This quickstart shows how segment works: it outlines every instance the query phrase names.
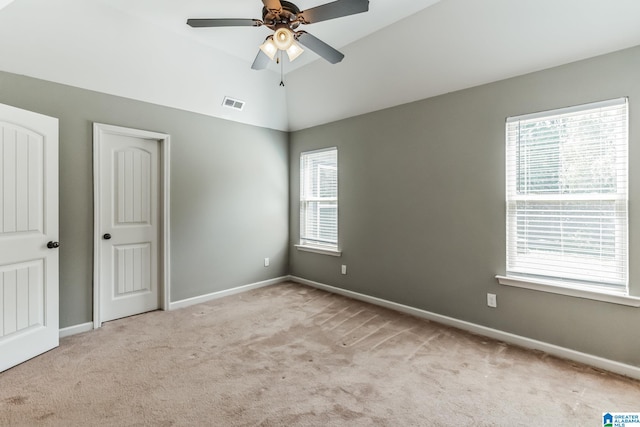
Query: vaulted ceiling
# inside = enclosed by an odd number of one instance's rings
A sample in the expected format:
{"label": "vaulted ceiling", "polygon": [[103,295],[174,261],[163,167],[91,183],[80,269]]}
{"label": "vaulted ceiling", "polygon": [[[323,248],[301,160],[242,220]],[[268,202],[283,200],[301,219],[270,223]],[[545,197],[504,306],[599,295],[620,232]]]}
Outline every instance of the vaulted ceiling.
{"label": "vaulted ceiling", "polygon": [[[0,70],[6,71],[264,127],[282,130],[296,130],[550,67],[630,47],[640,45],[640,0],[370,0],[369,12],[305,26],[305,30],[342,51],[346,56],[340,64],[332,65],[308,50],[291,64],[285,60],[280,66],[273,63],[267,70],[255,71],[250,68],[259,46],[270,31],[263,27],[193,29],[185,24],[187,18],[261,18],[261,0],[211,1],[207,0],[0,0]],[[247,102],[242,112],[221,106],[225,95]],[[328,1],[324,0],[293,0],[302,11]]]}

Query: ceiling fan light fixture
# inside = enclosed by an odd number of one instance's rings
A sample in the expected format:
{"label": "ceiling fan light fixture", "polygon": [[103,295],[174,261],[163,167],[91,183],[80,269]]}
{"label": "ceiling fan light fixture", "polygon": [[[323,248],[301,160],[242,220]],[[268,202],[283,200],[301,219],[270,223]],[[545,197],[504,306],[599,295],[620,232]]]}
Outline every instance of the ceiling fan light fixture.
{"label": "ceiling fan light fixture", "polygon": [[294,36],[293,32],[289,29],[285,27],[281,27],[276,30],[273,36],[273,41],[276,47],[281,50],[285,50],[289,49],[294,42]]}
{"label": "ceiling fan light fixture", "polygon": [[271,37],[269,37],[260,47],[261,50],[272,60],[273,60],[278,49],[278,48]]}
{"label": "ceiling fan light fixture", "polygon": [[289,60],[291,63],[293,61],[304,52],[304,50],[298,43],[294,42],[293,42],[290,47],[286,50]]}

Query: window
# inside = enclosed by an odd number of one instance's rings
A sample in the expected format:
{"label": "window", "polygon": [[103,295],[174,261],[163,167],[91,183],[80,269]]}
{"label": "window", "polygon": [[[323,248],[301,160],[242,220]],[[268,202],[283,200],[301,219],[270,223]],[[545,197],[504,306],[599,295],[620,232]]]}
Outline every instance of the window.
{"label": "window", "polygon": [[300,159],[300,245],[338,252],[338,193],[337,180],[338,176],[337,153],[337,147],[315,151],[302,153]]}
{"label": "window", "polygon": [[540,113],[508,118],[506,125],[507,276],[531,277],[545,280],[560,286],[605,292],[627,294],[628,278],[628,179],[628,127],[627,98],[606,101]]}

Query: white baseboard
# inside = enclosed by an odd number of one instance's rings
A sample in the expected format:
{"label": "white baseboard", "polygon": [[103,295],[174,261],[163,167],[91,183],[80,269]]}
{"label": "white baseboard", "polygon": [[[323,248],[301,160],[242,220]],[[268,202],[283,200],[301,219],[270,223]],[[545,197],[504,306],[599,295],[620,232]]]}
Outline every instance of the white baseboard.
{"label": "white baseboard", "polygon": [[178,309],[228,296],[271,285],[283,282],[289,279],[289,275],[267,280],[237,287],[234,288],[207,294],[178,301],[169,303],[169,310]]}
{"label": "white baseboard", "polygon": [[630,365],[562,347],[491,328],[434,313],[397,303],[324,284],[294,276],[289,276],[289,280],[337,294],[419,317],[501,341],[522,347],[542,351],[551,355],[581,363],[636,379],[640,379],[640,367]]}
{"label": "white baseboard", "polygon": [[90,331],[94,329],[93,322],[89,322],[67,327],[63,328],[59,330],[59,338],[62,338],[81,333]]}

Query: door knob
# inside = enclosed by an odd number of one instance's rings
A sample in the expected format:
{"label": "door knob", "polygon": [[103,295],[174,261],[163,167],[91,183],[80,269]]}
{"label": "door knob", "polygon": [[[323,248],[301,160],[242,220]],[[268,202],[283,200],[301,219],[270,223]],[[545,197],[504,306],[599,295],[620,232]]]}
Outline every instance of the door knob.
{"label": "door knob", "polygon": [[47,244],[47,248],[51,249],[58,248],[60,246],[59,242],[49,241]]}
{"label": "door knob", "polygon": [[111,234],[107,233],[103,235],[103,239],[107,240],[111,239],[112,235],[111,237]]}

